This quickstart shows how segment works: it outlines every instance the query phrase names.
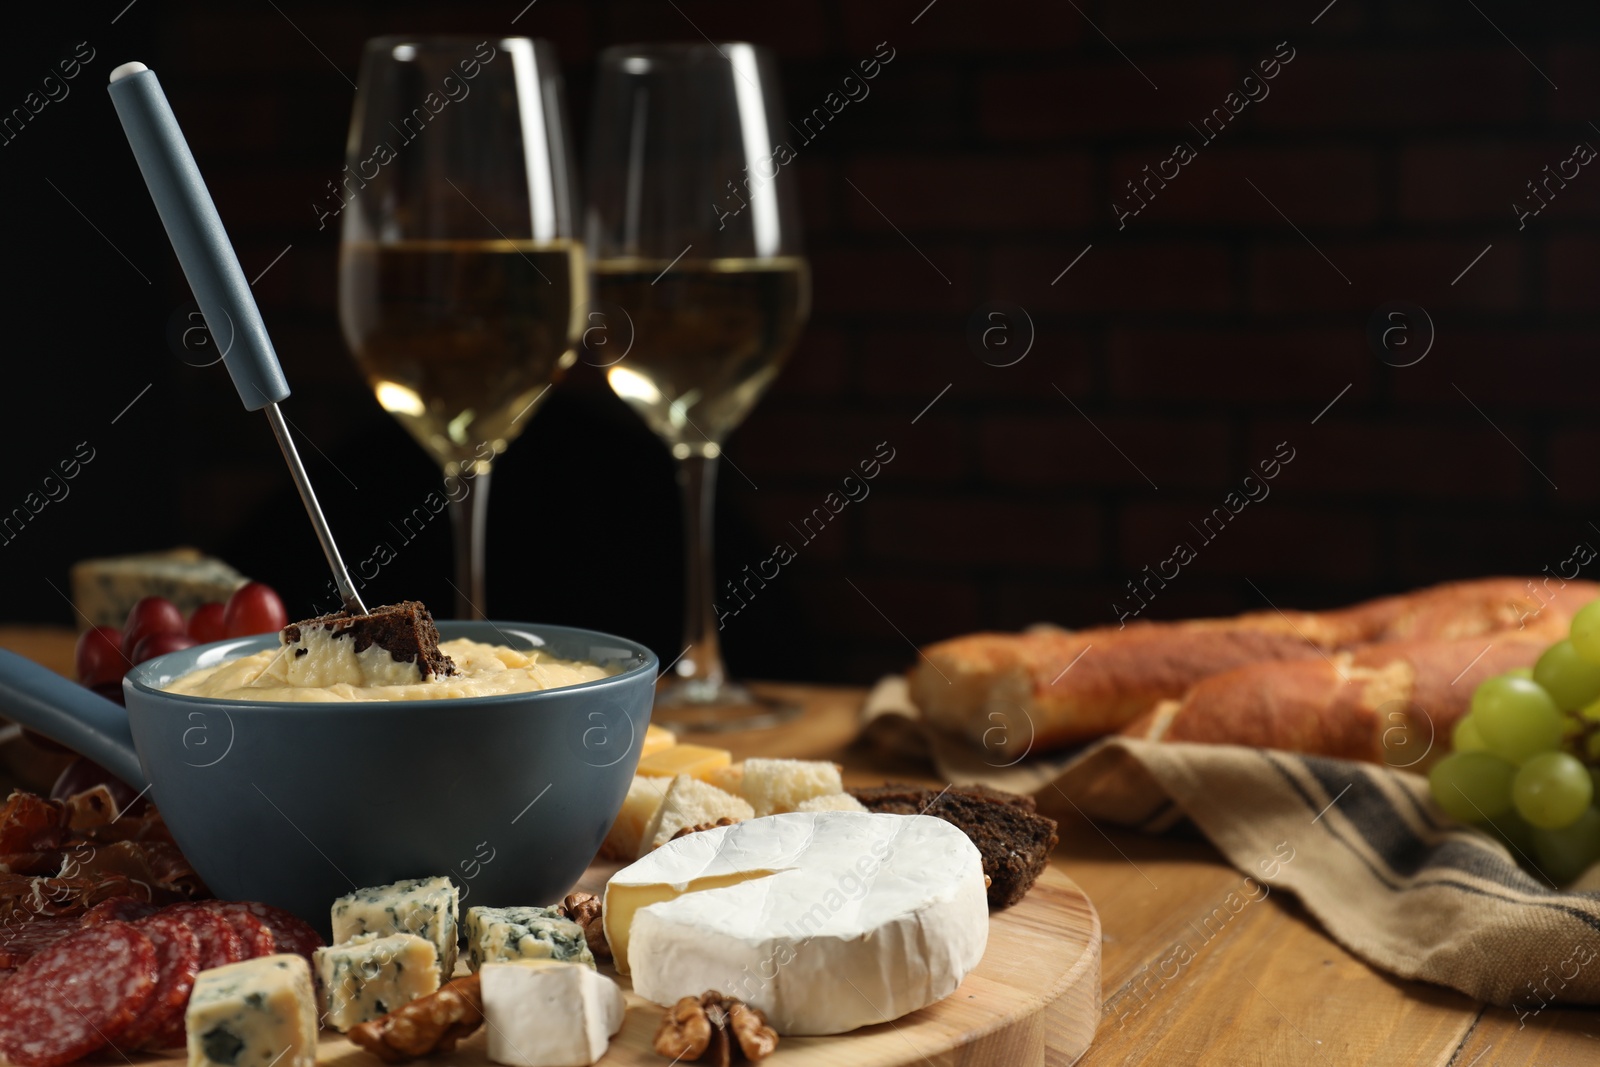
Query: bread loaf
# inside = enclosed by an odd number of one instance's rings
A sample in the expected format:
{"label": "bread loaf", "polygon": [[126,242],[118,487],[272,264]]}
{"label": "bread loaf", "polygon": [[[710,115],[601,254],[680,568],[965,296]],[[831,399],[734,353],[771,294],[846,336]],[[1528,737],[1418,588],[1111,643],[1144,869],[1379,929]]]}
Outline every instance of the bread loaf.
{"label": "bread loaf", "polygon": [[1164,701],[1122,731],[1125,735],[1154,740],[1247,745],[1386,764],[1422,772],[1450,751],[1450,736],[1457,721],[1468,711],[1473,690],[1484,679],[1507,670],[1534,664],[1550,639],[1523,631],[1511,631],[1487,640],[1482,636],[1441,640],[1388,642],[1292,663],[1257,663],[1202,679],[1179,699]]}
{"label": "bread loaf", "polygon": [[[1042,627],[1020,634],[976,634],[927,646],[909,676],[912,699],[933,728],[960,735],[1006,762],[1119,731],[1164,700],[1176,700],[1203,679],[1252,664],[1323,664],[1336,652],[1401,641],[1442,642],[1481,640],[1488,635],[1514,633],[1543,643],[1559,639],[1577,608],[1600,595],[1596,583],[1497,578],[1451,583],[1327,612],[1257,612],[1226,619],[1144,623],[1077,631]],[[1299,669],[1316,677],[1315,665]]]}

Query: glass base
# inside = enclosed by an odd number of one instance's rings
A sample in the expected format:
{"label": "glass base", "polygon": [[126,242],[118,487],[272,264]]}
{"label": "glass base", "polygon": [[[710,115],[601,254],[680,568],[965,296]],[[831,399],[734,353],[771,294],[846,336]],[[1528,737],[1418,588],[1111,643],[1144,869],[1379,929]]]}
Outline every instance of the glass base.
{"label": "glass base", "polygon": [[803,710],[799,705],[756,696],[738,683],[717,683],[702,679],[671,679],[658,684],[651,721],[677,732],[730,732],[769,728],[798,717]]}

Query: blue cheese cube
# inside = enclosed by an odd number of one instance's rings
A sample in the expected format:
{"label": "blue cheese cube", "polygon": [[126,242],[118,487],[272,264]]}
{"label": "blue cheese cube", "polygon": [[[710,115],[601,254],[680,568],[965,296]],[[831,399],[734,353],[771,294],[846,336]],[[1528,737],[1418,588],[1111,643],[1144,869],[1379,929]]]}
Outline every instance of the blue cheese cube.
{"label": "blue cheese cube", "polygon": [[318,1023],[310,969],[302,956],[279,953],[203,971],[196,977],[185,1015],[189,1067],[315,1067]]}
{"label": "blue cheese cube", "polygon": [[457,957],[459,892],[448,877],[400,881],[390,885],[363,889],[339,898],[333,903],[331,915],[333,942],[338,943],[369,933],[385,936],[404,933],[419,936],[431,942],[437,951],[439,983],[447,982],[453,974]]}
{"label": "blue cheese cube", "polygon": [[343,1032],[359,1023],[380,1017],[410,1001],[436,991],[440,986],[437,950],[431,941],[409,933],[383,936],[371,932],[332,946],[316,948],[313,959],[324,1023]]}
{"label": "blue cheese cube", "polygon": [[523,959],[549,959],[596,966],[583,928],[563,915],[558,908],[526,907],[499,908],[473,907],[468,909],[465,921],[470,968],[477,972],[486,962],[505,962]]}

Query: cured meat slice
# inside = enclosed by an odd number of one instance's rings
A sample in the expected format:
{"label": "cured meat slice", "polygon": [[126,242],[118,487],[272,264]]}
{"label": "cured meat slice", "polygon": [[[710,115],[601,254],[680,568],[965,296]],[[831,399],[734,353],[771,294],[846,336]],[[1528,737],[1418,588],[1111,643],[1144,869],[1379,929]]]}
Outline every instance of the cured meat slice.
{"label": "cured meat slice", "polygon": [[[196,937],[198,952],[196,972],[248,959],[244,943],[225,916],[198,904],[179,904],[164,909],[150,919],[163,918],[178,922],[187,927]],[[179,1047],[185,1044],[184,1012],[180,1009],[141,1043],[143,1048],[156,1050]],[[188,998],[187,991],[184,996],[185,1006]]]}
{"label": "cured meat slice", "polygon": [[112,921],[85,927],[41,950],[0,986],[0,1053],[18,1067],[59,1067],[122,1037],[154,995],[157,983],[156,949],[150,938],[129,924]]}
{"label": "cured meat slice", "polygon": [[[158,971],[155,992],[136,1022],[128,1027],[119,1043],[125,1051],[147,1046],[160,1047],[184,1043],[184,1014],[200,963],[200,940],[181,915],[161,914],[142,919],[135,926],[155,944]],[[154,1044],[159,1034],[167,1044]],[[176,1041],[168,1034],[175,1031]]]}
{"label": "cured meat slice", "polygon": [[77,931],[82,926],[77,918],[33,918],[26,921],[16,919],[0,924],[0,968],[18,968],[38,951],[59,941]]}
{"label": "cured meat slice", "polygon": [[314,928],[298,917],[280,908],[260,902],[240,902],[229,906],[246,909],[272,931],[278,952],[296,953],[310,959],[317,948],[324,947],[325,942]]}
{"label": "cured meat slice", "polygon": [[225,916],[200,904],[185,903],[169,907],[156,914],[179,916],[193,930],[199,940],[200,950],[199,969],[205,970],[250,958],[243,941]]}
{"label": "cured meat slice", "polygon": [[256,958],[272,954],[277,951],[275,938],[272,930],[264,921],[251,912],[246,904],[213,900],[196,903],[195,907],[210,910],[222,916],[233,928],[243,943],[247,958]]}
{"label": "cured meat slice", "polygon": [[88,925],[108,921],[120,921],[133,923],[152,915],[159,910],[159,906],[133,896],[118,896],[106,899],[88,909],[81,918],[81,924]]}

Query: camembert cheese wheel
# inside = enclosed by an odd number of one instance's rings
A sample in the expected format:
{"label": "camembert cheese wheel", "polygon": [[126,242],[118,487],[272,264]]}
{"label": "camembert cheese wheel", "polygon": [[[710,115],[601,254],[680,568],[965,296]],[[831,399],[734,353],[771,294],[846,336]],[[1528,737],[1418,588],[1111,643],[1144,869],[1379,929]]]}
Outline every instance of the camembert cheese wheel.
{"label": "camembert cheese wheel", "polygon": [[691,834],[670,842],[616,874],[607,885],[603,916],[619,972],[631,973],[635,992],[662,1006],[715,989],[761,1009],[779,1034],[833,1034],[897,1018],[950,995],[984,955],[988,928],[986,892],[979,852],[960,829],[933,817],[846,812],[787,813]]}

